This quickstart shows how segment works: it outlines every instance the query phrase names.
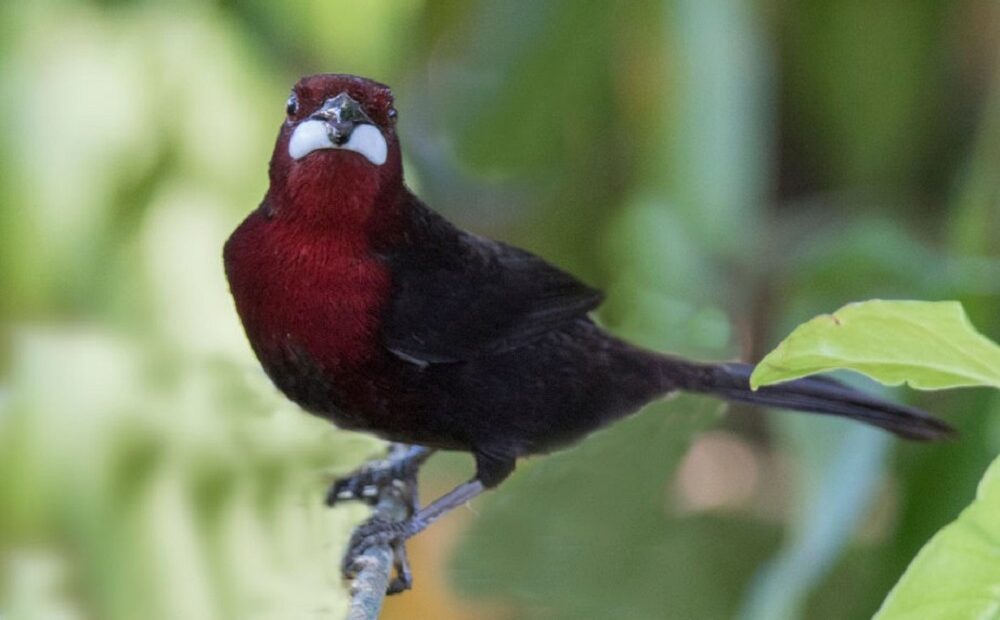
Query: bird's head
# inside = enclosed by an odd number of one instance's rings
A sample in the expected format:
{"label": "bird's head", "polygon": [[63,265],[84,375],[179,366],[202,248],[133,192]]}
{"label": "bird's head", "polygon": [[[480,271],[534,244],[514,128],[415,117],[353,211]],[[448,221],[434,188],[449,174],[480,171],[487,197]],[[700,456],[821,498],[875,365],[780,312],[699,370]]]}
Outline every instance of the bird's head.
{"label": "bird's head", "polygon": [[350,75],[322,74],[301,78],[294,87],[286,103],[286,116],[279,133],[270,167],[271,184],[270,197],[277,210],[292,210],[313,220],[321,219],[340,220],[354,216],[367,217],[377,203],[393,200],[402,185],[402,169],[400,149],[395,130],[396,116],[391,89],[372,80]]}

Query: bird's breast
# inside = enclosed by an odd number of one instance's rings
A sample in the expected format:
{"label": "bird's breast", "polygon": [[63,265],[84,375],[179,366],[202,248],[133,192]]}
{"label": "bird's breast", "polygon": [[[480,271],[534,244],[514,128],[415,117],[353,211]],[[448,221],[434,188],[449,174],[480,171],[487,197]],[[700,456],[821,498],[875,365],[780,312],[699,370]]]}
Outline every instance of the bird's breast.
{"label": "bird's breast", "polygon": [[381,353],[379,322],[389,294],[390,274],[386,265],[361,242],[351,242],[284,228],[280,222],[252,216],[230,238],[225,251],[226,270],[238,312],[253,348],[266,367],[290,355],[303,356],[332,376],[363,365]]}

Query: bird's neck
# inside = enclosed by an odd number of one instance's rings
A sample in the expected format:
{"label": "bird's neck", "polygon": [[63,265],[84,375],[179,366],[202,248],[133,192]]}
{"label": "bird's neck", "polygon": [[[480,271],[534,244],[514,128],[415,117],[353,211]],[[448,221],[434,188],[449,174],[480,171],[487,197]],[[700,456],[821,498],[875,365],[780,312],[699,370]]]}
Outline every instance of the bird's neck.
{"label": "bird's neck", "polygon": [[349,161],[320,172],[304,167],[295,168],[279,178],[273,178],[267,197],[271,212],[271,216],[309,236],[316,235],[330,239],[339,238],[356,243],[382,237],[398,226],[406,192],[401,177],[394,175],[383,176],[368,166]]}

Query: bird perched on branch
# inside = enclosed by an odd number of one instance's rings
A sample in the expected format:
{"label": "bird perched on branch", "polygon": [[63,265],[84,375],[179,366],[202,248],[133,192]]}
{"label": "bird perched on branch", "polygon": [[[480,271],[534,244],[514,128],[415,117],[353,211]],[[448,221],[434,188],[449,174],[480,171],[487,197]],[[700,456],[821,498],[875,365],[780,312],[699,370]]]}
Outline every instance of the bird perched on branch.
{"label": "bird perched on branch", "polygon": [[[274,384],[301,407],[340,426],[415,446],[395,452],[393,459],[334,485],[330,501],[356,496],[361,488],[402,473],[410,476],[433,449],[469,451],[475,458],[476,476],[398,524],[374,520],[357,530],[344,562],[349,573],[353,559],[369,545],[390,543],[397,547],[442,514],[506,479],[518,458],[563,447],[675,391],[703,393],[734,401],[847,417],[875,425],[908,439],[931,440],[950,434],[949,426],[916,409],[884,401],[826,378],[805,378],[751,392],[748,364],[695,362],[634,346],[605,331],[588,316],[602,301],[601,293],[530,252],[460,230],[429,208],[405,186],[393,97],[387,86],[357,76],[317,75],[301,79],[292,90],[270,164],[270,186],[260,206],[248,216],[225,244],[225,267],[236,306],[252,348]],[[394,591],[409,587],[409,570],[400,561]]]}

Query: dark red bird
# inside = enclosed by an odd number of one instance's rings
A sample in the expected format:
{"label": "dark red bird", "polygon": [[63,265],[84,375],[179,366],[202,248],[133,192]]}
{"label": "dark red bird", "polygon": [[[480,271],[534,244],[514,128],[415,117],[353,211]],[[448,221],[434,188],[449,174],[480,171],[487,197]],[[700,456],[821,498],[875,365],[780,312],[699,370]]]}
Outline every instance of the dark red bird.
{"label": "dark red bird", "polygon": [[[916,409],[887,402],[826,378],[807,378],[751,392],[748,383],[751,366],[739,363],[698,363],[638,348],[606,332],[587,315],[603,301],[601,293],[527,251],[459,230],[421,202],[404,184],[393,97],[389,87],[357,76],[318,75],[301,79],[293,89],[270,164],[270,187],[261,205],[241,224],[225,245],[225,267],[237,309],[255,354],[277,387],[300,406],[343,427],[418,446],[398,453],[393,470],[413,472],[432,449],[466,450],[475,456],[476,476],[399,525],[373,521],[355,538],[351,555],[376,542],[402,542],[446,511],[507,478],[519,457],[552,451],[677,390],[711,394],[732,401],[843,416],[876,425],[908,439],[929,440],[949,435],[949,426]],[[377,467],[334,488],[332,499],[355,495],[361,483],[379,478]],[[395,586],[408,586],[408,573]]]}

